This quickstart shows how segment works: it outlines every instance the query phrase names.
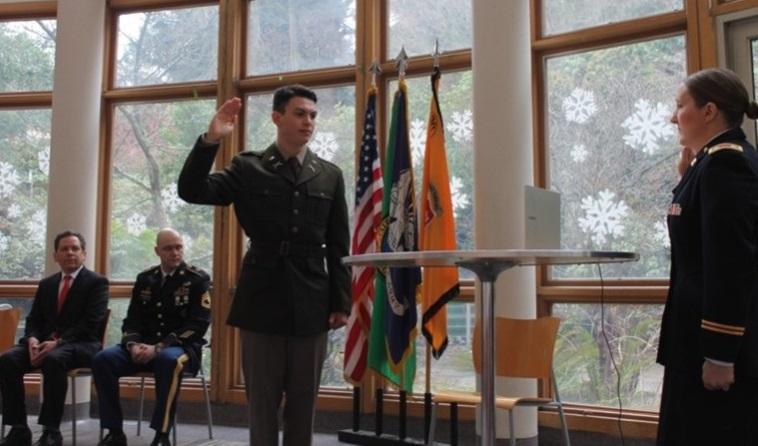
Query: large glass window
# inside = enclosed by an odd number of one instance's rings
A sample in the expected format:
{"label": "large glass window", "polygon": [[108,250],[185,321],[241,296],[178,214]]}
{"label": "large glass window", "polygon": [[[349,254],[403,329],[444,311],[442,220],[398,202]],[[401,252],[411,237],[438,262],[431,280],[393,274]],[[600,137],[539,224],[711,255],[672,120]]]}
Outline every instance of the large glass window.
{"label": "large glass window", "polygon": [[[675,168],[679,150],[675,126],[669,122],[674,106],[673,98],[677,87],[685,76],[685,39],[682,35],[548,58],[546,63],[547,141],[550,187],[562,194],[561,244],[563,248],[579,249],[634,251],[640,253],[640,261],[603,267],[605,277],[644,278],[664,278],[668,276],[668,236],[665,224],[666,211],[677,176]],[[593,266],[566,266],[553,269],[556,278],[597,277],[596,270]]]}
{"label": "large glass window", "polygon": [[431,55],[435,48],[435,40],[439,40],[440,52],[465,49],[471,48],[472,43],[473,29],[471,0],[389,0],[389,15],[388,32],[389,42],[387,59],[395,59],[403,46],[409,56],[416,56]]}
{"label": "large glass window", "polygon": [[585,304],[555,304],[553,308],[553,315],[562,319],[555,348],[554,369],[557,383],[562,400],[587,404],[617,407],[620,397],[624,409],[658,410],[661,393],[663,368],[655,362],[663,305]]}
{"label": "large glass window", "polygon": [[542,0],[543,10],[543,30],[545,35],[558,34],[585,28],[608,24],[680,10],[684,8],[684,0],[629,0],[621,2],[614,2],[591,0]]}
{"label": "large glass window", "polygon": [[255,0],[248,3],[247,74],[257,75],[351,65],[355,63],[356,0]]}
{"label": "large glass window", "polygon": [[157,230],[170,225],[183,235],[185,260],[205,270],[212,275],[213,234],[213,207],[189,205],[177,196],[176,182],[183,163],[198,135],[206,126],[214,112],[215,103],[211,100],[191,100],[185,101],[120,104],[115,107],[113,130],[112,192],[111,221],[110,272],[113,279],[133,280],[140,271],[159,262],[153,250]]}
{"label": "large glass window", "polygon": [[57,25],[56,20],[31,20],[27,21],[0,21],[0,92],[48,91],[52,89],[53,79],[53,70],[55,62],[55,40]]}
{"label": "large glass window", "polygon": [[216,78],[217,68],[218,24],[218,6],[204,6],[181,9],[171,9],[123,14],[118,18],[118,32],[116,86],[122,87],[211,80]]}
{"label": "large glass window", "polygon": [[49,109],[27,109],[17,110],[0,109],[0,254],[0,279],[18,279],[25,280],[41,278],[44,271],[47,218],[48,177],[50,150],[50,130],[51,114]]}
{"label": "large glass window", "polygon": [[49,91],[52,87],[57,22],[53,19],[0,21],[0,93],[37,93],[29,96],[29,107],[21,103],[0,110],[0,280],[31,280],[40,278],[44,272],[47,217],[48,178],[49,174],[51,114],[49,106]]}

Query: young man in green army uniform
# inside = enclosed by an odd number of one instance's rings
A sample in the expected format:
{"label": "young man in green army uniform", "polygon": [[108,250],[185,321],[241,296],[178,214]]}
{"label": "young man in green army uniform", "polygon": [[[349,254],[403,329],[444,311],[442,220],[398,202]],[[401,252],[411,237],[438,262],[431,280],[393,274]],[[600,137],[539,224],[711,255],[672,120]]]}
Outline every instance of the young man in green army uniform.
{"label": "young man in green army uniform", "polygon": [[156,391],[156,402],[151,424],[156,434],[151,446],[170,446],[169,432],[173,424],[177,399],[184,371],[197,372],[201,358],[201,346],[207,342],[203,339],[211,320],[210,278],[204,271],[184,262],[182,238],[177,231],[168,228],[158,231],[155,250],[162,263],[142,272],[137,276],[127,314],[122,327],[123,336],[120,344],[98,353],[93,360],[93,373],[98,395],[101,428],[108,429],[110,433],[98,444],[104,446],[125,446],[127,442],[123,430],[123,417],[119,401],[119,377],[145,371],[154,371]]}
{"label": "young man in green army uniform", "polygon": [[188,202],[226,206],[233,203],[238,220],[250,241],[241,269],[234,299],[227,323],[240,329],[242,361],[249,407],[250,445],[267,446],[278,444],[278,410],[285,394],[283,425],[284,446],[307,446],[311,444],[316,401],[326,349],[328,330],[344,326],[350,309],[350,272],[340,261],[349,252],[349,235],[344,180],[339,167],[315,155],[307,145],[315,130],[317,97],[313,91],[300,85],[289,85],[274,92],[272,120],[277,129],[276,141],[262,152],[243,151],[222,171],[210,173],[221,140],[234,130],[242,103],[239,98],[231,98],[221,106],[211,121],[207,132],[199,138],[185,163],[178,182],[178,195]]}

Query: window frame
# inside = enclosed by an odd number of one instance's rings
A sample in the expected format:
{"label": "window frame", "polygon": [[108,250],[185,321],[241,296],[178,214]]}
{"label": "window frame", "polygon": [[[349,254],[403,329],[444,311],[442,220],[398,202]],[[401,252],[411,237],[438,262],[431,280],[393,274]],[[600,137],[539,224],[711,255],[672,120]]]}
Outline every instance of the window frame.
{"label": "window frame", "polygon": [[[16,3],[0,4],[0,21],[57,20],[57,4],[53,1],[33,3]],[[52,90],[45,91],[11,92],[0,92],[0,110],[39,109],[45,108],[52,109]],[[1,279],[0,284],[0,297],[33,297],[37,287],[37,280],[9,279]]]}

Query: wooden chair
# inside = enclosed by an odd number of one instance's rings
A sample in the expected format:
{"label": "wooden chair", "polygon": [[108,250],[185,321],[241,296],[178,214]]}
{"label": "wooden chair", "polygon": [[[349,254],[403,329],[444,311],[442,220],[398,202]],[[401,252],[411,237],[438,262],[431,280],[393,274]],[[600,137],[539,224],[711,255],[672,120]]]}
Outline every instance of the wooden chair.
{"label": "wooden chair", "polygon": [[[13,346],[16,340],[16,333],[20,319],[21,313],[21,308],[17,307],[13,307],[0,310],[0,354],[1,354]],[[5,430],[5,425],[0,422],[0,438],[4,438]]]}
{"label": "wooden chair", "polygon": [[17,307],[8,308],[0,310],[0,354],[4,352],[14,345],[16,340],[16,333],[21,315],[21,308]]}
{"label": "wooden chair", "polygon": [[[570,440],[562,403],[560,399],[552,368],[554,347],[560,320],[554,317],[541,317],[543,318],[525,320],[521,319],[497,318],[495,326],[496,340],[495,350],[496,368],[495,372],[498,377],[536,378],[552,385],[554,397],[518,397],[496,396],[496,407],[508,411],[509,421],[511,427],[510,446],[516,446],[513,411],[517,407],[529,407],[554,406],[558,408],[565,445],[570,446]],[[451,403],[451,412],[458,403],[481,404],[481,396],[477,393],[455,392],[442,392],[434,394],[431,422],[427,444],[432,446],[436,421],[437,406],[442,403]],[[481,373],[480,342],[480,331],[478,325],[474,333],[473,353],[474,364],[477,372]],[[452,438],[451,442],[458,441]]]}

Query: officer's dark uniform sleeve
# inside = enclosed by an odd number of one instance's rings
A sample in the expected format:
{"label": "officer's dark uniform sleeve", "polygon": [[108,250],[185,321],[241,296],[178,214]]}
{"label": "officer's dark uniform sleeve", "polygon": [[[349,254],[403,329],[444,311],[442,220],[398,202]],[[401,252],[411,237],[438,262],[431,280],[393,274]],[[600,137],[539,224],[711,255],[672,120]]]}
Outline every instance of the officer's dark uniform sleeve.
{"label": "officer's dark uniform sleeve", "polygon": [[145,288],[145,273],[141,273],[137,278],[132,290],[132,295],[127,312],[127,317],[123,320],[122,329],[122,337],[121,344],[125,346],[130,343],[139,343],[143,342],[141,333],[145,332],[147,329],[146,323],[147,319],[142,315],[141,301],[140,292]]}
{"label": "officer's dark uniform sleeve", "polygon": [[238,158],[235,157],[230,166],[219,172],[210,173],[218,149],[220,144],[206,144],[200,135],[186,160],[179,177],[177,185],[178,196],[187,202],[197,204],[228,205],[233,202],[238,192],[244,189],[243,177],[240,171]]}
{"label": "officer's dark uniform sleeve", "polygon": [[188,268],[188,274],[194,274],[196,277],[192,279],[189,295],[189,309],[187,317],[179,328],[165,336],[160,342],[166,346],[184,346],[201,343],[211,321],[211,311],[210,278],[206,273],[200,270]]}
{"label": "officer's dark uniform sleeve", "polygon": [[744,333],[751,299],[751,285],[755,279],[754,263],[756,240],[754,232],[756,201],[758,186],[755,176],[748,167],[742,153],[732,150],[723,150],[711,155],[712,159],[704,171],[700,182],[703,253],[704,294],[701,327],[703,354],[707,358],[733,363],[736,361]]}
{"label": "officer's dark uniform sleeve", "polygon": [[349,314],[351,309],[350,288],[350,268],[341,262],[342,257],[349,255],[349,229],[344,180],[341,171],[337,171],[338,179],[335,194],[335,202],[329,216],[328,229],[326,235],[327,257],[330,285],[330,312],[342,312]]}

